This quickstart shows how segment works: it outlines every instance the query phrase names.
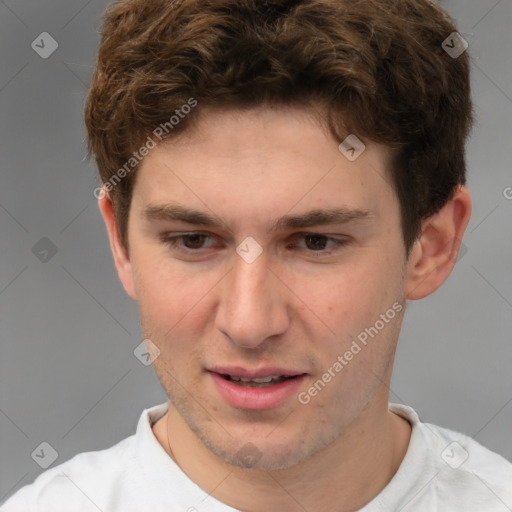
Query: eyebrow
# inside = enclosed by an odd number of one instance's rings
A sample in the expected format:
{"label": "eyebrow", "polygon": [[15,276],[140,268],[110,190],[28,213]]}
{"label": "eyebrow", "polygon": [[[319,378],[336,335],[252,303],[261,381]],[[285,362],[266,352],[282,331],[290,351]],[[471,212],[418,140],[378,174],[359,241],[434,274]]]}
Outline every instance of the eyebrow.
{"label": "eyebrow", "polygon": [[[315,209],[304,213],[292,215],[285,215],[274,221],[271,225],[269,232],[274,232],[331,224],[344,224],[355,221],[364,220],[370,220],[375,217],[369,210],[361,209],[334,208],[332,209]],[[170,203],[159,205],[148,205],[142,215],[148,220],[156,220],[179,221],[190,224],[214,228],[223,225],[217,218],[209,213],[185,207],[176,203]]]}

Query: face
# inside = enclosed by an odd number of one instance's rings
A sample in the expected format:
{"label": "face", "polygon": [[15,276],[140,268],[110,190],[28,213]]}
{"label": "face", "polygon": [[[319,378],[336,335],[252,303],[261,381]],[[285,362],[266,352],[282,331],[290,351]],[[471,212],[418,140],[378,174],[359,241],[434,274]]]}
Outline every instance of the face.
{"label": "face", "polygon": [[[123,280],[127,290],[139,303],[143,333],[161,351],[153,365],[173,407],[212,452],[233,465],[266,469],[286,468],[314,455],[340,436],[354,420],[374,408],[388,407],[383,382],[388,381],[404,310],[405,252],[400,224],[399,204],[389,177],[389,150],[383,146],[367,142],[365,151],[354,161],[349,161],[319,122],[308,111],[295,109],[266,110],[260,109],[241,113],[205,111],[196,130],[150,151],[139,169],[129,217],[130,277]],[[283,382],[235,384],[220,374],[249,378],[288,375]],[[207,217],[184,220],[183,209],[199,211]],[[338,217],[320,214],[337,210]]]}

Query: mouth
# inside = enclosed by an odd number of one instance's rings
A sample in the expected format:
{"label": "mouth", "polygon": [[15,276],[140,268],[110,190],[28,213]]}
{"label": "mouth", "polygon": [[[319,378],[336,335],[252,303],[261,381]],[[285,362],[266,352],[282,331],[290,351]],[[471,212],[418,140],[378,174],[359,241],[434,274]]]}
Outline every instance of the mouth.
{"label": "mouth", "polygon": [[211,375],[215,390],[225,402],[236,409],[253,410],[264,410],[273,409],[290,400],[298,391],[305,381],[308,374],[301,371],[274,367],[262,368],[255,370],[248,370],[241,367],[214,367],[206,372]]}

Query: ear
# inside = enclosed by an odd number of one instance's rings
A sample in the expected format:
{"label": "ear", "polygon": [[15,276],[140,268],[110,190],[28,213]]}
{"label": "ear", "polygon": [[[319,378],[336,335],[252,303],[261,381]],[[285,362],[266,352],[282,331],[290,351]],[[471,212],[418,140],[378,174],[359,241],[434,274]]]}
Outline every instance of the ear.
{"label": "ear", "polygon": [[120,280],[123,285],[126,292],[132,299],[136,300],[133,271],[128,252],[122,243],[118,230],[113,208],[112,202],[107,193],[103,190],[98,200],[98,205],[106,225],[107,230],[110,242],[110,246],[113,254],[114,261]]}
{"label": "ear", "polygon": [[407,265],[407,279],[405,289],[405,295],[407,299],[416,300],[426,297],[438,289],[448,277],[455,265],[464,233],[471,215],[471,199],[468,189],[464,186],[459,186],[456,190],[452,199],[437,213],[424,221],[421,234],[413,246]]}

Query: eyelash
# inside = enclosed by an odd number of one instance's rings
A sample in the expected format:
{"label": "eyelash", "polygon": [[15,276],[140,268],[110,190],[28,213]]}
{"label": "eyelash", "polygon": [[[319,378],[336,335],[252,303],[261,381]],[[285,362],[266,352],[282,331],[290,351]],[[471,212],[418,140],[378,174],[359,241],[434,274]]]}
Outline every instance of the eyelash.
{"label": "eyelash", "polygon": [[[203,236],[211,239],[211,237],[207,234],[199,232],[192,232],[174,236],[163,235],[160,240],[170,248],[188,255],[201,253],[199,252],[203,250],[202,248],[194,249],[183,248],[182,246],[178,246],[178,241],[191,236]],[[318,233],[298,233],[293,237],[303,239],[308,236],[319,237],[335,243],[331,250],[322,249],[317,251],[304,249],[308,252],[315,255],[317,254],[325,256],[330,256],[338,249],[348,244],[348,239],[340,239],[334,238]]]}

